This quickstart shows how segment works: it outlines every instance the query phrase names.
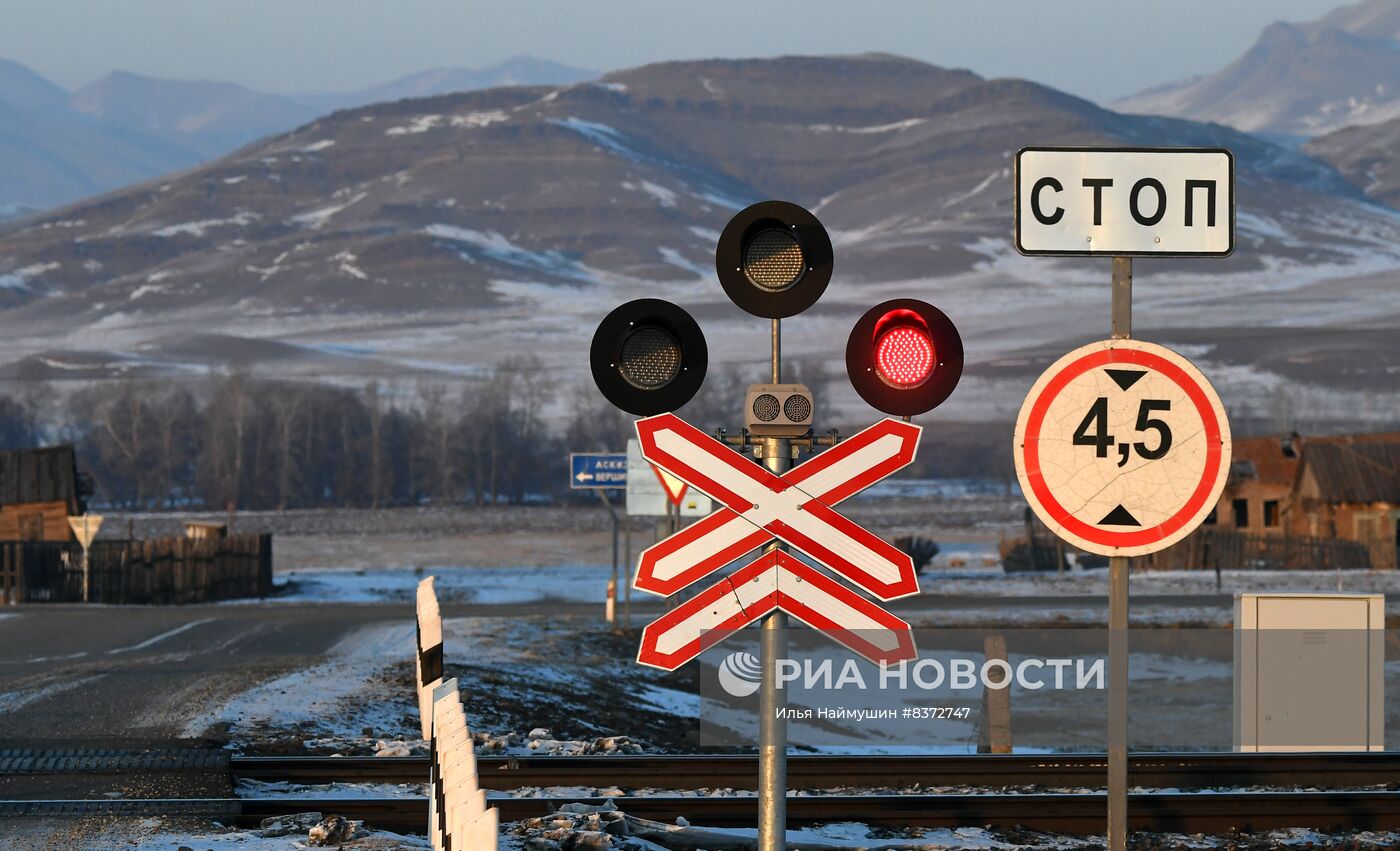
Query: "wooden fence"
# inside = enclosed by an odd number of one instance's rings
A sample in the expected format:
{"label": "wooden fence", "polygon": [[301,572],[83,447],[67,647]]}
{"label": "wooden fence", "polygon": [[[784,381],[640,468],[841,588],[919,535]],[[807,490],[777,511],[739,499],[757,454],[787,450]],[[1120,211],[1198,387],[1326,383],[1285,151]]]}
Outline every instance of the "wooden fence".
{"label": "wooden fence", "polygon": [[1202,528],[1167,549],[1134,559],[1134,567],[1159,570],[1221,569],[1228,570],[1366,570],[1371,568],[1370,551],[1364,543],[1348,540],[1242,532]]}
{"label": "wooden fence", "polygon": [[[155,604],[192,603],[246,597],[268,596],[272,589],[272,539],[270,534],[248,534],[204,539],[177,537],[147,540],[94,542],[89,553],[89,601],[113,604]],[[81,547],[71,542],[0,542],[0,602],[82,601]]]}

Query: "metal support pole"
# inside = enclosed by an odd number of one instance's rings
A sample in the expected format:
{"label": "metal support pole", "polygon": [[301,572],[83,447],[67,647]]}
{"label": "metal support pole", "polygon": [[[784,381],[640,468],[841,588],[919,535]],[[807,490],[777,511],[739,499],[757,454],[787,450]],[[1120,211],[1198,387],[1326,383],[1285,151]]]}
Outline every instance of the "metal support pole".
{"label": "metal support pole", "polygon": [[[1107,781],[1108,803],[1107,851],[1125,851],[1127,836],[1127,732],[1129,573],[1129,558],[1110,557],[1109,570],[1109,661],[1108,776]],[[1111,335],[1113,339],[1130,339],[1132,332],[1132,257],[1113,257]]]}
{"label": "metal support pole", "polygon": [[[786,851],[786,753],[787,745],[786,720],[778,711],[785,707],[785,693],[779,689],[777,679],[778,661],[786,656],[786,613],[777,611],[766,616],[761,627],[761,673],[759,735],[759,798],[758,851]],[[766,438],[763,447],[763,461],[766,468],[780,476],[791,467],[791,443],[784,438]],[[774,318],[771,327],[771,383],[781,382],[780,319]],[[780,549],[781,545],[775,541],[768,550]]]}
{"label": "metal support pole", "polygon": [[780,319],[774,317],[771,321],[771,383],[776,384],[781,382],[781,372],[780,368],[781,360],[781,342]]}
{"label": "metal support pole", "polygon": [[[775,611],[764,618],[761,628],[761,678],[759,733],[759,830],[757,851],[786,851],[786,721],[779,711],[785,707],[785,693],[777,686],[777,662],[786,656],[787,615],[781,611]],[[779,476],[791,467],[790,441],[780,438],[766,438],[763,446],[764,466]],[[782,545],[775,542],[767,550],[781,549]]]}

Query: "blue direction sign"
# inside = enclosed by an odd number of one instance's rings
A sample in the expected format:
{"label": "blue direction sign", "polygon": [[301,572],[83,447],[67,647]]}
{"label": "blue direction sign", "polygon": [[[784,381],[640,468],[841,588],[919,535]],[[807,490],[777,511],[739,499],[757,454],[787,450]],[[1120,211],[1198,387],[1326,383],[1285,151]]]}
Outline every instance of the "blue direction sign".
{"label": "blue direction sign", "polygon": [[575,489],[612,488],[626,488],[628,461],[625,453],[570,453],[570,488]]}

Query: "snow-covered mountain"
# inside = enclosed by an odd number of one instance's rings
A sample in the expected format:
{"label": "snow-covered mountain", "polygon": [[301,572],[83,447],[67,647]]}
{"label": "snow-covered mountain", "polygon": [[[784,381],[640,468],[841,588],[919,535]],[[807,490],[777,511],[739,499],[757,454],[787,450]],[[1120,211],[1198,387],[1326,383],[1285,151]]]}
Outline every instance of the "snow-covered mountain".
{"label": "snow-covered mountain", "polygon": [[1275,23],[1266,28],[1252,47],[1234,63],[1212,74],[1155,87],[1115,102],[1113,108],[1122,112],[1164,115],[1214,122],[1284,140],[1305,139],[1351,125],[1380,123],[1400,116],[1400,0],[1365,0],[1354,5],[1341,7],[1316,21],[1302,24]]}
{"label": "snow-covered mountain", "polygon": [[1020,257],[1011,245],[1013,152],[1027,144],[1205,145],[1231,148],[1238,163],[1238,250],[1226,260],[1141,260],[1137,269],[1137,324],[1144,337],[1178,345],[1201,361],[1237,414],[1268,416],[1292,407],[1365,421],[1396,417],[1389,400],[1400,386],[1399,214],[1373,205],[1329,164],[1218,125],[1118,114],[1024,79],[993,80],[889,55],[663,63],[564,87],[514,87],[380,104],[336,113],[184,174],[70,206],[0,236],[0,378],[92,380],[115,375],[176,375],[234,364],[279,375],[338,380],[464,376],[511,355],[537,355],[567,383],[585,382],[588,338],[601,314],[625,299],[651,294],[681,302],[701,320],[719,371],[764,359],[767,327],[731,306],[712,277],[717,232],[738,207],[767,196],[811,207],[833,233],[837,273],[823,301],[784,330],[785,352],[839,362],[841,344],[859,313],[879,299],[908,295],[931,299],[960,325],[968,348],[968,373],[947,414],[970,419],[1009,418],[1036,372],[1076,342],[1104,336],[1108,322],[1108,262]]}

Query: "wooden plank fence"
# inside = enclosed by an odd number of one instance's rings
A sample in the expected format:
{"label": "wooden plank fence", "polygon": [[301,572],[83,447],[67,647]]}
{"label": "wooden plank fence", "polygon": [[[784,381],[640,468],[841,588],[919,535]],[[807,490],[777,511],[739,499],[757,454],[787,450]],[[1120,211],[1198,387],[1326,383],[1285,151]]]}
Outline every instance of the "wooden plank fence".
{"label": "wooden plank fence", "polygon": [[[177,537],[147,540],[94,542],[89,552],[90,601],[113,604],[164,604],[193,603],[236,598],[268,596],[272,589],[272,538],[270,534],[245,534],[216,538],[196,539]],[[76,543],[0,541],[0,602],[81,601],[81,549]]]}
{"label": "wooden plank fence", "polygon": [[1367,570],[1371,568],[1370,551],[1364,543],[1349,540],[1239,532],[1228,530],[1201,528],[1168,549],[1134,559],[1134,567],[1151,570],[1223,569],[1228,570]]}

